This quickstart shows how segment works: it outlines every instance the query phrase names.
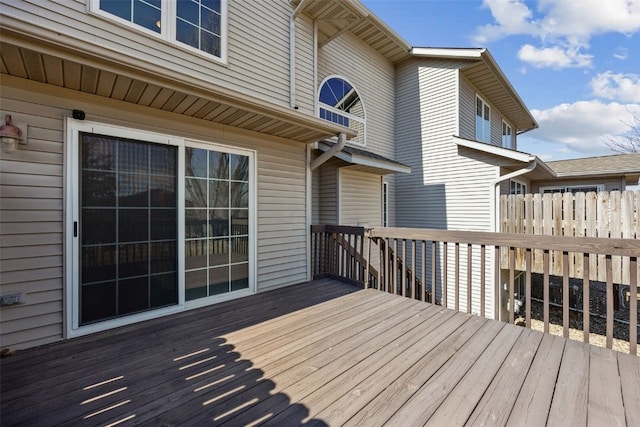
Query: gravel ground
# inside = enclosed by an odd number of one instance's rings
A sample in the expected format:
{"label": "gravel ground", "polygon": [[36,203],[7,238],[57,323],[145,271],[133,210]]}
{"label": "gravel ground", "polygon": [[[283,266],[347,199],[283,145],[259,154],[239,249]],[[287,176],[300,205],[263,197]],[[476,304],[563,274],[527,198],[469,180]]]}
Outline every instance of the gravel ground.
{"label": "gravel ground", "polygon": [[[591,281],[590,286],[590,335],[589,342],[594,345],[606,347],[606,319],[598,316],[606,314],[606,289],[604,283]],[[583,329],[582,312],[577,309],[582,309],[582,280],[570,280],[570,293],[569,338],[579,341],[583,341]],[[627,353],[629,352],[629,326],[628,322],[630,313],[628,308],[622,306],[614,314],[613,349]],[[562,308],[550,305],[549,309],[550,317],[549,332],[554,335],[562,336],[563,332],[562,321]],[[543,303],[533,300],[531,304],[532,318],[532,329],[542,331],[544,327],[543,320]],[[562,285],[561,278],[552,277],[550,281],[552,286],[550,299],[552,303],[562,304],[561,289],[557,288]],[[542,275],[532,275],[532,297],[542,299]],[[521,311],[522,317],[517,319],[517,323],[525,325],[524,306]],[[636,332],[640,343],[640,327]],[[636,353],[640,356],[640,344]],[[640,308],[636,315],[640,317]]]}

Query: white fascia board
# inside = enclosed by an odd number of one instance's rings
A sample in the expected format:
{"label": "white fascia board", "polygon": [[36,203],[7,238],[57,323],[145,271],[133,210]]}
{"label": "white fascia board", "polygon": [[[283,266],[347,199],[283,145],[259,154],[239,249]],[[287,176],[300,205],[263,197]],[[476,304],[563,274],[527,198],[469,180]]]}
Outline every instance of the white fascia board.
{"label": "white fascia board", "polygon": [[391,173],[410,173],[412,169],[408,166],[388,163],[383,161],[378,160],[362,156],[354,155],[341,151],[334,156],[346,162],[350,163],[354,165],[366,166],[379,169],[385,170]]}
{"label": "white fascia board", "polygon": [[410,52],[412,56],[425,57],[456,58],[469,59],[481,59],[482,55],[487,49],[481,48],[435,48],[413,47]]}
{"label": "white fascia board", "polygon": [[457,145],[462,146],[502,157],[526,163],[530,162],[536,159],[536,156],[528,153],[507,149],[491,144],[469,140],[455,136],[453,136],[453,140]]}

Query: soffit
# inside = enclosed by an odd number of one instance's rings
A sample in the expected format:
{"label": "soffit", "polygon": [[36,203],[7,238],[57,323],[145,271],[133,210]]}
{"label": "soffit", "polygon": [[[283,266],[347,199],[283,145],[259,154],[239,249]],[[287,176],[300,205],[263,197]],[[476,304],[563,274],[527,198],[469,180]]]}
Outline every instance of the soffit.
{"label": "soffit", "polygon": [[[380,174],[380,175],[402,173],[410,173],[412,168],[401,163],[369,151],[351,146],[345,146],[342,150],[333,156],[343,161],[349,165],[348,168],[352,170],[356,170],[364,172]],[[325,152],[332,148],[335,144],[329,141],[320,141],[318,144],[318,149]]]}
{"label": "soffit", "polygon": [[408,57],[411,46],[394,31],[358,1],[352,0],[295,0],[291,3],[297,7],[302,3],[301,11],[316,20],[318,28],[318,45],[322,46],[344,32],[349,31],[391,61],[395,62]]}
{"label": "soffit", "polygon": [[506,119],[514,127],[516,132],[521,132],[533,129],[537,127],[535,120],[527,108],[516,93],[507,82],[502,79],[496,69],[487,61],[473,61],[461,69],[461,73],[481,94],[485,100],[499,110]]}
{"label": "soffit", "polygon": [[191,76],[165,76],[160,69],[156,74],[107,59],[93,57],[85,52],[76,52],[66,48],[28,39],[3,30],[1,35],[3,41],[0,53],[0,73],[99,96],[131,103],[248,130],[307,143],[329,138],[341,132],[352,138],[356,133],[350,129],[279,105],[219,86],[201,82]]}

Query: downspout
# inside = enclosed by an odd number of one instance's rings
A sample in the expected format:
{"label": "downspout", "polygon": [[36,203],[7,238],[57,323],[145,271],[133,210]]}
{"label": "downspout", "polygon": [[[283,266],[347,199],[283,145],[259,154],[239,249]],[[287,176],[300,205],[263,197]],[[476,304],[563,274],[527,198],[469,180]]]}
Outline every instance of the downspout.
{"label": "downspout", "polygon": [[332,147],[310,163],[310,170],[312,171],[316,169],[321,165],[327,161],[344,148],[346,144],[346,136],[343,132],[338,135],[338,142]]}
{"label": "downspout", "polygon": [[[494,196],[491,199],[493,205],[494,219],[494,232],[499,232],[499,221],[500,223],[499,204],[497,201],[499,200],[499,191],[498,187],[501,182],[519,176],[523,175],[532,171],[537,167],[538,161],[536,157],[533,157],[525,168],[520,169],[498,178],[491,183],[491,188]],[[499,315],[501,321],[503,314],[503,312],[507,302],[504,297],[503,293],[501,289],[496,302],[500,308]]]}
{"label": "downspout", "polygon": [[295,83],[296,75],[295,69],[296,61],[296,28],[295,21],[299,14],[301,13],[305,0],[300,0],[298,5],[290,17],[290,55],[289,62],[290,68],[289,72],[290,74],[290,107],[294,109],[298,108],[296,104],[296,87]]}

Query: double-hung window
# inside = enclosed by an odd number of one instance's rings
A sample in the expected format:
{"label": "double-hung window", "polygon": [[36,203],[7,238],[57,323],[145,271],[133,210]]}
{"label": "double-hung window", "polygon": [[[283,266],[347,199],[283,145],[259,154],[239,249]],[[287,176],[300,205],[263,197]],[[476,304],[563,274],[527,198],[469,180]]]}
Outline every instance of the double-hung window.
{"label": "double-hung window", "polygon": [[502,147],[510,149],[513,148],[513,143],[512,128],[509,124],[504,121],[502,121]]}
{"label": "double-hung window", "polygon": [[481,142],[490,143],[491,136],[490,131],[490,109],[489,105],[485,103],[483,99],[478,96],[476,98],[476,139]]}
{"label": "double-hung window", "polygon": [[91,11],[113,20],[177,44],[182,47],[200,53],[204,53],[226,61],[226,53],[225,44],[227,0],[89,0]]}

